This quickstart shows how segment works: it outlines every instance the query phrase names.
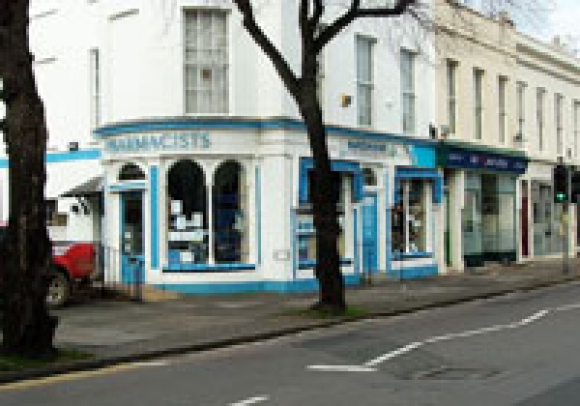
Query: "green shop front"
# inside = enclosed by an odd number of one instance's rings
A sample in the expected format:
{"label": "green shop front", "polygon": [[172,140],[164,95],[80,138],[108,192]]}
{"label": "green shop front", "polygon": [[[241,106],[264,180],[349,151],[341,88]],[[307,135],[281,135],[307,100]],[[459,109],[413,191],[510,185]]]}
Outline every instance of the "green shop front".
{"label": "green shop front", "polygon": [[[461,233],[461,239],[446,238],[446,257],[454,250],[460,250],[463,261],[463,266],[468,268],[481,266],[488,262],[511,262],[517,260],[518,232],[518,178],[526,172],[528,161],[523,153],[512,151],[470,146],[457,143],[442,142],[438,150],[438,164],[444,169],[447,211],[447,224],[453,217],[457,223],[456,231]],[[459,189],[453,194],[448,193],[452,185]],[[452,241],[457,241],[460,246],[453,246]],[[446,226],[446,234],[450,233],[450,227]],[[450,199],[450,195],[455,197],[455,202]],[[452,182],[452,178],[460,181]]]}

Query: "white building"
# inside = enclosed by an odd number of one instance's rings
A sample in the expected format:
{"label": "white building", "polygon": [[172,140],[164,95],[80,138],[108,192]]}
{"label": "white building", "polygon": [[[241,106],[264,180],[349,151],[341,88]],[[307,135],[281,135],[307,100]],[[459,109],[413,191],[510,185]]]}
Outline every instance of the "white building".
{"label": "white building", "polygon": [[[517,60],[516,109],[517,137],[530,160],[527,173],[521,180],[522,234],[522,259],[528,259],[554,256],[563,252],[563,234],[561,229],[562,205],[554,203],[553,169],[559,161],[580,169],[580,60],[556,41],[551,44],[545,44],[523,35],[517,35]],[[573,250],[578,244],[577,208],[573,207],[570,216],[571,233],[572,237],[570,243]]]}
{"label": "white building", "polygon": [[[188,292],[223,292],[255,290],[283,291],[316,288],[312,270],[315,256],[311,211],[308,199],[308,173],[312,166],[309,146],[295,106],[267,59],[244,31],[237,11],[219,1],[198,0],[167,2],[159,0],[112,1],[36,0],[32,13],[32,35],[40,93],[45,101],[50,134],[47,197],[58,202],[53,220],[67,227],[53,228],[53,238],[96,240],[106,246],[108,278],[129,282],[134,276],[135,264],[141,264],[146,284]],[[435,122],[434,73],[429,58],[422,58],[415,42],[383,25],[366,22],[353,25],[328,46],[321,58],[321,97],[329,133],[329,147],[335,169],[343,175],[340,246],[346,283],[357,283],[363,273],[381,273],[400,278],[437,274],[442,254],[439,220],[441,216],[442,176],[436,166],[436,141],[431,139],[431,125]],[[292,66],[297,68],[300,54],[294,1],[271,2],[257,11],[257,18],[273,42],[287,55]],[[7,219],[6,159],[0,160],[1,208],[0,219]]]}

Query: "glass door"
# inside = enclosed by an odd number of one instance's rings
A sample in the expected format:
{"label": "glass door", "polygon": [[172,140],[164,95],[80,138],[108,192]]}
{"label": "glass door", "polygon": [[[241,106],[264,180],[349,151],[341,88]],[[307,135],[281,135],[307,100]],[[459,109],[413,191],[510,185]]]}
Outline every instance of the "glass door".
{"label": "glass door", "polygon": [[466,175],[466,185],[464,195],[464,207],[462,213],[463,254],[466,267],[483,266],[482,217],[481,186],[480,176],[472,175]]}
{"label": "glass door", "polygon": [[121,248],[122,268],[121,281],[125,283],[133,283],[142,281],[144,264],[143,245],[143,217],[142,196],[142,192],[130,192],[122,194],[121,199]]}

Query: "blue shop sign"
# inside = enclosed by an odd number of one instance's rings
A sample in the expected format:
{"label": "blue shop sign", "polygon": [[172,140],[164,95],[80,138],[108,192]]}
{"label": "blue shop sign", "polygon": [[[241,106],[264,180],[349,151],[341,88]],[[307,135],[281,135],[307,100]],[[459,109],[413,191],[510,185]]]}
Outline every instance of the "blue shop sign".
{"label": "blue shop sign", "polygon": [[160,151],[179,151],[201,149],[208,149],[211,145],[209,133],[201,132],[168,132],[166,133],[159,133],[119,136],[105,141],[105,152],[112,154]]}
{"label": "blue shop sign", "polygon": [[472,151],[456,148],[447,148],[441,152],[440,163],[443,166],[449,167],[477,169],[497,171],[517,173],[521,174],[526,172],[528,163],[527,158],[510,156],[487,152],[476,151]]}

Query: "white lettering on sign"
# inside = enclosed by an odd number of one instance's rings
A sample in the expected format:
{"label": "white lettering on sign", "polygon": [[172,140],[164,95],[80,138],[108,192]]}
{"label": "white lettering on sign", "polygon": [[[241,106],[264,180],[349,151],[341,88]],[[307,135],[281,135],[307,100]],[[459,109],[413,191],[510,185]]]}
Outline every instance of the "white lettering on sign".
{"label": "white lettering on sign", "polygon": [[345,155],[375,158],[395,158],[403,155],[407,156],[402,144],[398,144],[394,142],[376,142],[370,141],[348,140],[342,144],[341,153],[342,156],[347,156]]}
{"label": "white lettering on sign", "polygon": [[171,133],[161,133],[124,136],[112,138],[105,141],[105,152],[112,154],[158,151],[178,151],[200,149],[208,149],[211,145],[210,138],[208,133],[200,132],[173,132]]}

